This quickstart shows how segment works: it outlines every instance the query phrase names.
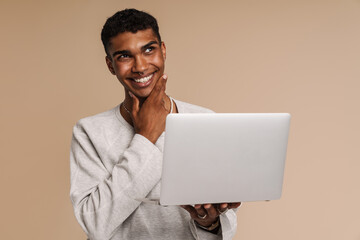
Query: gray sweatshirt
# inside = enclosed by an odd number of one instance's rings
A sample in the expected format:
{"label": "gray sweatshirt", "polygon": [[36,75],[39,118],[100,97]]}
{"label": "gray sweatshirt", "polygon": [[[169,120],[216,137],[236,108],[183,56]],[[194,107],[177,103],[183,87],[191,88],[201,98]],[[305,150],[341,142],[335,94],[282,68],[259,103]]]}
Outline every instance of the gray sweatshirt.
{"label": "gray sweatshirt", "polygon": [[[236,215],[234,210],[230,210],[220,216],[221,229],[217,235],[197,227],[187,211],[178,206],[165,207],[141,202],[135,199],[150,198],[160,198],[160,184],[164,138],[164,133],[160,136],[155,145],[141,135],[135,133],[133,127],[120,115],[119,106],[105,112],[79,120],[73,129],[70,157],[71,183],[70,195],[76,218],[90,239],[98,240],[117,239],[142,239],[146,240],[175,239],[183,240],[192,239],[231,239],[236,232]],[[179,113],[194,113],[211,112],[210,110],[197,106],[175,100]]]}

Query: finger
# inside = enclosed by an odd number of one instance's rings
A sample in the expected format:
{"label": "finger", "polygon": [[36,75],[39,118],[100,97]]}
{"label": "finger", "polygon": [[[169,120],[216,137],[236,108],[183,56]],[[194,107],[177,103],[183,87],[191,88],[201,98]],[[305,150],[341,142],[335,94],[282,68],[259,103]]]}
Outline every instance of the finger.
{"label": "finger", "polygon": [[198,204],[194,206],[195,209],[197,213],[197,217],[198,219],[202,219],[206,218],[208,214],[207,213],[205,209],[204,209],[202,205]]}
{"label": "finger", "polygon": [[181,207],[185,209],[187,211],[188,211],[191,217],[191,218],[196,219],[198,218],[198,216],[197,212],[194,207],[193,207],[189,205],[181,205]]}
{"label": "finger", "polygon": [[194,208],[197,209],[202,206],[201,205],[201,204],[196,204],[195,203]]}
{"label": "finger", "polygon": [[238,203],[229,203],[228,206],[229,209],[236,208],[240,207],[241,206],[241,202],[236,202]]}
{"label": "finger", "polygon": [[166,85],[166,84],[168,77],[166,74],[163,74],[159,80],[162,80],[157,82],[159,83],[156,83],[163,87],[167,86]]}
{"label": "finger", "polygon": [[181,205],[179,206],[183,208],[191,214],[192,210],[193,212],[193,207],[189,205]]}
{"label": "finger", "polygon": [[152,97],[154,98],[159,97],[160,99],[162,98],[162,94],[161,93],[165,94],[166,84],[167,78],[168,78],[166,74],[164,74],[156,83],[149,96],[150,98]]}
{"label": "finger", "polygon": [[223,203],[218,206],[218,210],[219,214],[221,214],[227,211],[229,205],[227,203]]}
{"label": "finger", "polygon": [[211,218],[216,218],[218,215],[218,213],[214,205],[212,204],[205,204],[204,207],[207,212],[208,216]]}
{"label": "finger", "polygon": [[156,91],[158,97],[162,99],[164,98],[165,94],[167,78],[167,75],[164,74],[159,80],[158,83],[159,85],[157,86],[155,91]]}
{"label": "finger", "polygon": [[162,86],[164,93],[166,89],[166,85],[168,77],[166,74],[163,74],[162,80],[163,78],[164,80],[162,82]]}
{"label": "finger", "polygon": [[132,99],[132,115],[135,116],[136,116],[137,112],[138,114],[139,108],[139,101],[137,97],[131,92],[129,90],[129,94]]}

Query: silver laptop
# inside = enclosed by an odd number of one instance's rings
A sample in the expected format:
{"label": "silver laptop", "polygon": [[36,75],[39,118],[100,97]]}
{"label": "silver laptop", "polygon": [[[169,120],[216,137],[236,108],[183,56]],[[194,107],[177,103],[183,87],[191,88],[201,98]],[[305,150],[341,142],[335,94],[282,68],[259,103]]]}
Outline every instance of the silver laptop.
{"label": "silver laptop", "polygon": [[168,114],[166,121],[166,127],[160,201],[160,205],[177,205],[211,203],[256,201],[280,199],[281,195],[290,121],[290,113],[255,113],[233,114],[201,113],[199,114]]}

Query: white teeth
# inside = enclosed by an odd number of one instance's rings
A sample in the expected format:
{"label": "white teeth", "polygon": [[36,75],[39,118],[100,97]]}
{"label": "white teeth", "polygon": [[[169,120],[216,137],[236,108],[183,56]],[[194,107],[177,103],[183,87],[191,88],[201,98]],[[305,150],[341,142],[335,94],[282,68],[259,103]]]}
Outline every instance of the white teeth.
{"label": "white teeth", "polygon": [[144,83],[148,81],[152,78],[153,74],[152,74],[148,76],[143,78],[138,79],[134,79],[136,83],[137,82],[140,83]]}

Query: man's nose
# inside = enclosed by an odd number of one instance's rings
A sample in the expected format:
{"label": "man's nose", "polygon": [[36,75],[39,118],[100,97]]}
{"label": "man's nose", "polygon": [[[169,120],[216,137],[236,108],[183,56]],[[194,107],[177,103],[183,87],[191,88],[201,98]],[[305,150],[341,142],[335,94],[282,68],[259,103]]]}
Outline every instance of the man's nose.
{"label": "man's nose", "polygon": [[143,56],[136,56],[135,59],[133,67],[132,66],[132,71],[137,73],[141,72],[139,73],[144,73],[147,69],[148,68],[148,64],[146,60]]}

